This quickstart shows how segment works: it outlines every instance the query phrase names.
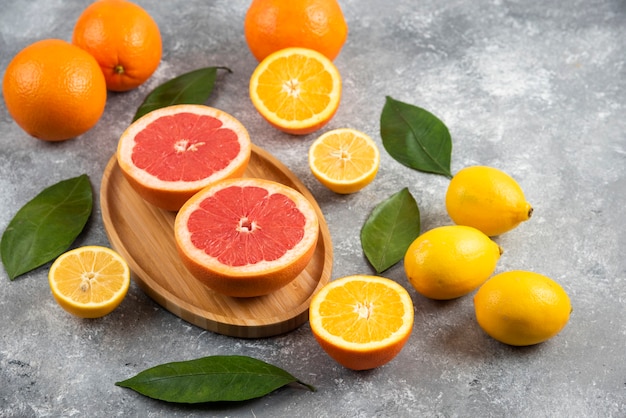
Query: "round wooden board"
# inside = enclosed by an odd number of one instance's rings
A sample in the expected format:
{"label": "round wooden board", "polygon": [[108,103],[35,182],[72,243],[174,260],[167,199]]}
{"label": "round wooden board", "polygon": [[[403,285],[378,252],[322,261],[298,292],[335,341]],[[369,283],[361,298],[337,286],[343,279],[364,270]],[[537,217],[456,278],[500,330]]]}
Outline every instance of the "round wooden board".
{"label": "round wooden board", "polygon": [[124,177],[114,155],[106,166],[101,185],[100,202],[104,226],[112,247],[127,260],[132,271],[132,277],[145,292],[164,308],[183,319],[202,328],[221,334],[245,338],[261,338],[285,333],[298,327],[308,320],[308,310],[311,298],[319,289],[330,281],[333,259],[333,252],[330,234],[321,210],[311,193],[291,171],[268,152],[253,145],[252,154],[245,176],[273,180],[289,186],[299,191],[312,202],[319,218],[320,233],[315,254],[307,267],[292,283],[269,295],[255,298],[234,298],[218,294],[196,280],[181,263],[175,246],[173,227],[176,213],[159,209],[144,201],[131,187]]}

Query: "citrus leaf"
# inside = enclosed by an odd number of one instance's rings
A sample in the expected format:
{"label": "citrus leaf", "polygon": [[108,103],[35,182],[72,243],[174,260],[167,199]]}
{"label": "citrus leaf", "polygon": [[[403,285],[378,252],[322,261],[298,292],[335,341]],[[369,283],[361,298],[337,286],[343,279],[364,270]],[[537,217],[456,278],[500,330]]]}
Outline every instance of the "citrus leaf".
{"label": "citrus leaf", "polygon": [[362,227],[360,237],[364,254],[375,269],[377,273],[381,273],[402,259],[410,245],[420,234],[420,212],[416,201],[406,187],[376,206]]}
{"label": "citrus leaf", "polygon": [[387,96],[381,116],[380,129],[383,146],[394,159],[404,165],[419,171],[443,175],[452,178],[450,167],[452,144],[450,134],[445,124],[435,116],[422,108],[395,100]]}
{"label": "citrus leaf", "polygon": [[83,229],[92,211],[93,199],[93,193],[87,174],[62,181],[45,189],[20,209],[8,225],[2,236],[0,244],[0,252],[3,264],[11,280],[52,260],[67,250]]}
{"label": "citrus leaf", "polygon": [[142,116],[156,109],[172,105],[181,104],[204,104],[212,92],[215,82],[218,68],[233,72],[225,67],[206,67],[183,74],[160,85],[148,94],[136,112],[133,118],[133,122]]}
{"label": "citrus leaf", "polygon": [[167,363],[144,370],[135,376],[126,380],[114,383],[118,386],[129,388],[145,396],[162,401],[181,403],[195,403],[225,401],[242,401],[261,397],[277,389],[290,383],[298,383],[315,392],[315,388],[302,382],[284,370],[260,360],[245,356],[223,356],[217,355],[187,361]]}

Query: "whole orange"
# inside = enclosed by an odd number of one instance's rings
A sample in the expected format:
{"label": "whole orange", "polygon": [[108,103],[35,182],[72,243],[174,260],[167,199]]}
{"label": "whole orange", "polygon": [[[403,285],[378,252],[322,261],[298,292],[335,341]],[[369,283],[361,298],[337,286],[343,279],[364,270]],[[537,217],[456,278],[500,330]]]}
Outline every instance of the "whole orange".
{"label": "whole orange", "polygon": [[244,31],[247,43],[252,54],[260,61],[273,52],[289,47],[302,47],[317,50],[333,61],[338,55],[346,40],[348,33],[348,27],[339,4],[336,0],[252,0],[244,20]]}
{"label": "whole orange", "polygon": [[76,22],[73,33],[72,43],[85,50],[95,57],[103,71],[108,89],[114,91],[126,91],[137,87],[142,84],[152,75],[159,65],[162,54],[162,41],[159,29],[156,23],[148,13],[141,7],[131,2],[123,0],[100,0],[93,3],[85,9]]}
{"label": "whole orange", "polygon": [[25,48],[16,55],[9,64],[4,74],[2,90],[7,109],[18,125],[29,134],[39,139],[49,141],[61,141],[83,134],[94,126],[100,118],[105,108],[107,92],[104,77],[95,59],[85,51],[65,41],[56,39],[49,39],[36,42]]}

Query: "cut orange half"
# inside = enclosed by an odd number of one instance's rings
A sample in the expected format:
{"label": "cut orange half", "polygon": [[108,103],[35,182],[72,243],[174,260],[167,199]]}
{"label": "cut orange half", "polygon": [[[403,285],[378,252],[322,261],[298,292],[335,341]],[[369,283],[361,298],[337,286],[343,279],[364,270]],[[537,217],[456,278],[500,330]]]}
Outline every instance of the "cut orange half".
{"label": "cut orange half", "polygon": [[255,178],[241,178],[224,180],[209,186],[192,197],[179,211],[175,220],[175,239],[182,261],[193,276],[215,291],[232,297],[253,297],[268,294],[286,285],[296,278],[307,266],[315,251],[319,230],[318,219],[313,205],[300,193],[294,189],[273,181]]}
{"label": "cut orange half", "polygon": [[251,154],[252,145],[247,130],[237,119],[225,112],[208,106],[185,104],[161,108],[148,113],[131,124],[121,136],[117,151],[117,159],[122,172],[135,191],[148,202],[165,210],[176,211],[193,195],[206,186],[222,179],[242,176],[246,170]]}
{"label": "cut orange half", "polygon": [[412,330],[414,317],[413,305],[409,294],[401,285],[387,278],[365,275],[354,275],[341,278],[331,282],[324,287],[313,297],[309,311],[310,324],[313,335],[324,350],[337,362],[350,369],[363,370],[379,367],[391,361],[401,350],[409,338]]}
{"label": "cut orange half", "polygon": [[94,246],[83,246],[67,252],[58,257],[53,263],[48,274],[50,288],[55,299],[61,307],[71,314],[85,318],[97,318],[109,314],[120,304],[126,295],[130,284],[130,270],[125,260],[116,252],[106,247]]}
{"label": "cut orange half", "polygon": [[353,129],[344,128],[329,131],[325,133],[312,143],[308,156],[310,169],[315,177],[324,185],[334,192],[345,194],[357,192],[373,181],[379,168],[380,158],[378,147],[370,137],[363,133]]}
{"label": "cut orange half", "polygon": [[306,134],[316,131],[330,121],[336,112],[340,102],[342,85],[340,74],[332,61],[322,54],[311,49],[294,47],[280,50],[268,55],[257,67],[250,78],[250,97],[253,104],[260,114],[271,124],[281,131],[293,134]]}

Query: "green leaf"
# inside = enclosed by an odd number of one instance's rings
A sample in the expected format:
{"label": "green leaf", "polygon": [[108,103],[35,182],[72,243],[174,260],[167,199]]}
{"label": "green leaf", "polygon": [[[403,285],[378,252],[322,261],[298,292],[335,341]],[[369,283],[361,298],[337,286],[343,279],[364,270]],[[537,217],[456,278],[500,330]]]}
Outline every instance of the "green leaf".
{"label": "green leaf", "polygon": [[381,116],[380,127],[382,141],[384,147],[391,156],[400,163],[417,170],[446,176],[452,178],[450,167],[452,144],[450,134],[445,124],[431,113],[419,107],[401,102],[387,97]]}
{"label": "green leaf", "polygon": [[137,110],[133,118],[133,122],[142,116],[156,109],[172,105],[181,104],[204,104],[212,92],[215,82],[218,69],[223,69],[231,73],[232,71],[225,67],[206,67],[186,73],[170,80],[162,84],[149,93]]}
{"label": "green leaf", "polygon": [[93,193],[87,174],[62,181],[45,189],[20,209],[8,225],[2,236],[0,247],[2,262],[11,280],[52,260],[67,250],[83,229],[92,211],[93,199]]}
{"label": "green leaf", "polygon": [[409,246],[420,235],[420,212],[416,201],[406,187],[376,206],[364,224],[361,230],[361,244],[366,257],[378,273],[385,271],[403,258]]}
{"label": "green leaf", "polygon": [[151,398],[170,402],[183,403],[194,403],[224,401],[241,401],[261,397],[281,387],[294,382],[303,385],[315,392],[315,388],[302,382],[287,372],[275,366],[250,357],[249,356],[211,356],[188,361],[175,362],[159,365],[143,371],[133,377],[114,384],[132,389],[141,394]]}

